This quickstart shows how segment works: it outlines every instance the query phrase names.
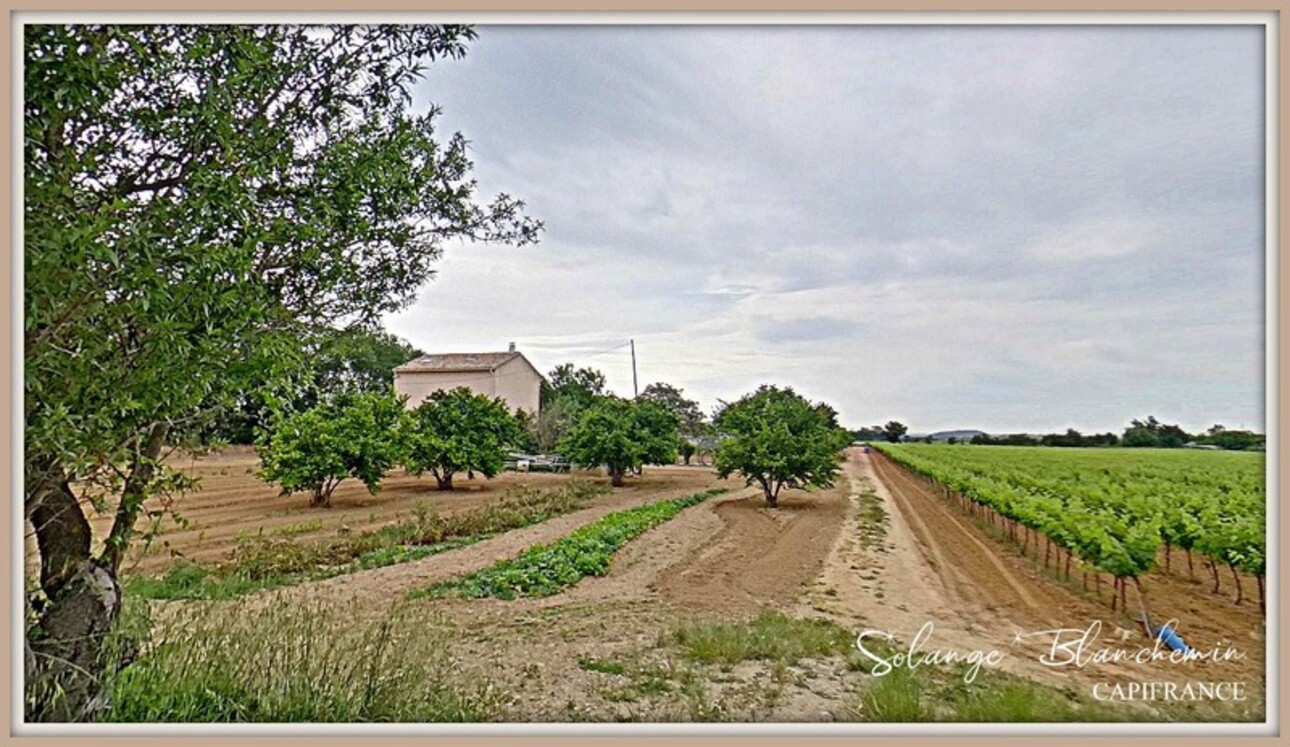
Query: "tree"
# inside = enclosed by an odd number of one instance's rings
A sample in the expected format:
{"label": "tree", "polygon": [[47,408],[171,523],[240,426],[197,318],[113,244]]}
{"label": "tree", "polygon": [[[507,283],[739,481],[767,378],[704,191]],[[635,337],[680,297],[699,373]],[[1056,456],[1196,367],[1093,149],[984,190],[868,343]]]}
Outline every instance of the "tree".
{"label": "tree", "polygon": [[692,436],[697,434],[698,430],[704,422],[704,416],[696,401],[685,398],[682,390],[667,383],[658,382],[647,385],[640,395],[640,399],[656,403],[673,414],[679,423],[679,429],[682,434]]}
{"label": "tree", "polygon": [[523,438],[519,422],[509,411],[503,398],[492,399],[462,387],[447,391],[436,391],[409,413],[401,425],[399,435],[405,468],[419,476],[428,470],[433,474],[440,490],[452,490],[453,474],[464,471],[481,474],[490,479],[504,469],[507,450]]}
{"label": "tree", "polygon": [[540,395],[541,406],[531,432],[539,452],[548,453],[557,449],[582,412],[590,406],[599,398],[606,396],[606,382],[604,374],[593,368],[575,368],[570,362],[555,367],[541,386]]}
{"label": "tree", "polygon": [[678,451],[685,465],[688,466],[697,450],[696,445],[683,437],[678,440]]}
{"label": "tree", "polygon": [[872,425],[874,426],[863,427],[852,431],[854,440],[863,442],[874,441],[885,438],[883,426],[879,425]]}
{"label": "tree", "polygon": [[829,487],[837,474],[843,449],[851,443],[851,433],[837,425],[836,412],[826,404],[810,402],[790,389],[764,385],[754,392],[724,407],[714,419],[714,424],[722,439],[716,449],[715,465],[722,479],[737,471],[744,476],[746,485],[759,484],[769,507],[775,508],[781,488]]}
{"label": "tree", "polygon": [[1145,447],[1178,448],[1194,439],[1177,425],[1165,424],[1160,422],[1153,416],[1148,416],[1146,420],[1132,420],[1130,426],[1125,430],[1122,442],[1125,447]]}
{"label": "tree", "polygon": [[305,410],[322,401],[342,394],[360,392],[391,393],[393,385],[393,368],[425,353],[384,330],[361,328],[337,329],[326,328],[318,331],[313,339],[299,341],[299,358],[310,361],[311,369],[302,372],[292,386],[278,386],[277,393],[267,388],[255,388],[241,394],[233,406],[219,414],[203,437],[206,442],[252,443],[274,409]]}
{"label": "tree", "polygon": [[394,430],[403,412],[403,401],[391,395],[366,393],[342,396],[309,409],[282,415],[275,419],[257,442],[257,450],[261,460],[260,479],[279,484],[284,496],[299,491],[312,492],[310,507],[329,506],[332,492],[346,477],[360,479],[371,493],[378,492],[381,479],[401,455]]}
{"label": "tree", "polygon": [[675,415],[654,403],[630,401],[615,397],[604,397],[598,399],[584,410],[560,446],[562,453],[574,463],[583,466],[605,465],[613,486],[622,487],[627,472],[649,464],[670,464],[676,460],[677,424]]}
{"label": "tree", "polygon": [[[102,641],[120,609],[119,569],[145,498],[181,484],[162,460],[165,449],[187,442],[250,392],[299,378],[310,367],[298,344],[323,329],[368,325],[412,301],[448,241],[466,239],[524,244],[536,241],[542,224],[525,216],[522,203],[506,195],[480,204],[464,137],[435,133],[439,108],[411,111],[411,91],[431,60],[462,57],[474,31],[463,26],[79,25],[27,25],[24,40],[24,210],[25,406],[24,503],[41,557],[40,587],[31,591],[38,614],[28,629],[27,714],[30,720],[86,720],[101,706],[101,673],[118,664],[107,660]],[[114,519],[102,552],[91,552],[90,495],[108,495]]]}
{"label": "tree", "polygon": [[317,346],[317,353],[313,360],[314,388],[320,398],[351,392],[391,393],[393,389],[393,369],[425,353],[404,340],[383,330],[358,328],[333,331],[328,331]]}
{"label": "tree", "polygon": [[549,386],[544,393],[548,401],[563,400],[572,402],[579,410],[588,407],[599,397],[606,396],[606,380],[603,372],[590,368],[574,368],[573,363],[565,363],[555,367],[549,374]]}
{"label": "tree", "polygon": [[906,426],[897,421],[890,421],[883,427],[882,432],[887,441],[894,443],[898,442],[904,437],[908,430]]}

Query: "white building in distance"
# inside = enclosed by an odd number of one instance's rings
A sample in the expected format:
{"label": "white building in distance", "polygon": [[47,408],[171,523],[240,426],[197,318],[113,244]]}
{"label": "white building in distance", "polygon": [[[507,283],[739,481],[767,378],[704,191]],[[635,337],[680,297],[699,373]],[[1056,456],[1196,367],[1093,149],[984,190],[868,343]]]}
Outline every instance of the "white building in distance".
{"label": "white building in distance", "polygon": [[539,412],[542,375],[512,344],[508,352],[434,354],[421,356],[394,369],[394,388],[396,395],[407,395],[407,408],[414,408],[435,391],[467,387],[480,394],[493,398],[499,397],[506,401],[511,410],[523,410],[535,416]]}

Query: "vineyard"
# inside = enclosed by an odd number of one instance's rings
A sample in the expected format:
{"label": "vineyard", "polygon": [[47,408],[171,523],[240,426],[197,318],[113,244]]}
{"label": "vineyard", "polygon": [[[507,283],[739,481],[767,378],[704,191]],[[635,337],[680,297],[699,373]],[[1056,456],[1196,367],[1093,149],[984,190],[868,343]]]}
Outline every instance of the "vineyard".
{"label": "vineyard", "polygon": [[1166,572],[1172,571],[1175,549],[1185,556],[1189,575],[1194,574],[1196,556],[1209,568],[1215,594],[1221,590],[1220,566],[1226,566],[1235,584],[1236,604],[1245,601],[1240,573],[1255,577],[1260,607],[1265,606],[1264,579],[1266,564],[1265,527],[1266,495],[1263,454],[1198,452],[1150,449],[1051,449],[1027,447],[878,444],[874,447],[898,464],[935,482],[961,502],[963,509],[997,525],[1026,550],[1037,550],[1042,537],[1046,567],[1054,544],[1061,573],[1061,553],[1065,553],[1064,574],[1069,579],[1073,560],[1085,571],[1110,573],[1116,586],[1111,605],[1125,605],[1125,583],[1132,581],[1147,612],[1141,576],[1163,565]]}

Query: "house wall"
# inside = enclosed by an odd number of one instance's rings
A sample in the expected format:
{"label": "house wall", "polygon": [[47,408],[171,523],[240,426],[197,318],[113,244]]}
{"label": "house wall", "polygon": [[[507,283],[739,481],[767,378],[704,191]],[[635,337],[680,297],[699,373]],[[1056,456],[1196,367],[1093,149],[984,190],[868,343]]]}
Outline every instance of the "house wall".
{"label": "house wall", "polygon": [[520,357],[507,362],[491,373],[486,371],[454,372],[417,371],[396,372],[394,378],[394,388],[396,395],[408,395],[407,408],[414,408],[435,391],[452,389],[464,386],[480,394],[490,397],[503,397],[511,410],[523,409],[531,413],[537,413],[540,400],[540,375]]}
{"label": "house wall", "polygon": [[495,392],[494,396],[500,396],[506,399],[512,410],[522,409],[532,414],[539,412],[541,375],[522,357],[516,357],[499,367],[495,373],[496,377],[494,382]]}

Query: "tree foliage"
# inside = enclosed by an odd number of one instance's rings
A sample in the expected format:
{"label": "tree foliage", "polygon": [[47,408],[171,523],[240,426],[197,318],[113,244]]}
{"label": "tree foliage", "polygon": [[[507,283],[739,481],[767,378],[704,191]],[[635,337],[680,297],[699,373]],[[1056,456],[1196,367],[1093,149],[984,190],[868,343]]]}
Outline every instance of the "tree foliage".
{"label": "tree foliage", "polygon": [[312,494],[310,506],[329,506],[332,492],[346,478],[357,478],[374,494],[386,472],[399,460],[400,452],[395,430],[403,411],[403,401],[389,394],[364,393],[341,396],[306,410],[281,415],[273,421],[257,442],[257,450],[262,462],[260,477],[281,487],[282,496],[305,490]]}
{"label": "tree foliage", "polygon": [[614,487],[622,486],[627,472],[649,464],[670,464],[676,460],[677,438],[676,434],[677,422],[673,414],[655,403],[646,401],[630,401],[615,397],[601,397],[584,410],[560,445],[562,453],[574,463],[583,466],[605,465]]}
{"label": "tree foliage", "polygon": [[810,486],[829,487],[838,473],[843,450],[851,441],[851,433],[838,425],[835,411],[824,403],[812,403],[791,389],[764,385],[754,392],[724,407],[713,420],[720,437],[715,456],[715,465],[720,476],[724,478],[737,471],[743,475],[747,485],[760,484],[768,506],[776,507],[781,488],[799,489]]}
{"label": "tree foliage", "polygon": [[202,435],[203,441],[211,443],[225,442],[239,444],[253,444],[260,429],[265,426],[274,410],[303,410],[340,395],[365,392],[391,393],[393,384],[393,369],[424,353],[405,341],[383,330],[362,328],[333,329],[327,328],[318,331],[311,339],[300,339],[297,356],[309,365],[287,380],[252,388],[238,395],[233,405],[215,414],[209,427]]}
{"label": "tree foliage", "polygon": [[[144,500],[168,479],[160,456],[164,447],[198,433],[252,390],[273,388],[308,367],[298,342],[324,328],[368,325],[413,299],[448,240],[534,242],[542,226],[524,215],[521,203],[503,194],[488,204],[478,202],[465,138],[437,134],[438,107],[412,112],[411,91],[432,60],[461,57],[475,32],[462,26],[72,25],[26,25],[24,43],[24,195],[25,508],[38,536],[44,614],[31,630],[30,719],[87,719],[93,712],[103,660],[101,640],[119,608],[118,566]],[[108,550],[92,557],[84,496],[116,495]]]}
{"label": "tree foliage", "polygon": [[1132,420],[1130,425],[1123,434],[1122,442],[1125,447],[1180,448],[1193,439],[1178,425],[1160,423],[1154,416],[1150,416],[1144,420]]}
{"label": "tree foliage", "polygon": [[502,398],[490,399],[463,386],[449,391],[440,390],[431,394],[405,417],[399,431],[404,467],[419,476],[428,470],[434,475],[440,490],[452,490],[454,474],[462,472],[479,473],[491,479],[504,468],[507,450],[524,438],[520,426]]}
{"label": "tree foliage", "polygon": [[882,430],[883,436],[888,442],[897,443],[902,439],[908,431],[907,427],[898,421],[890,421],[884,425]]}
{"label": "tree foliage", "polygon": [[604,373],[589,367],[577,368],[571,363],[557,365],[542,383],[540,394],[541,407],[538,415],[531,424],[530,432],[533,444],[543,453],[550,453],[558,448],[584,410],[601,398],[607,396],[606,381]]}

